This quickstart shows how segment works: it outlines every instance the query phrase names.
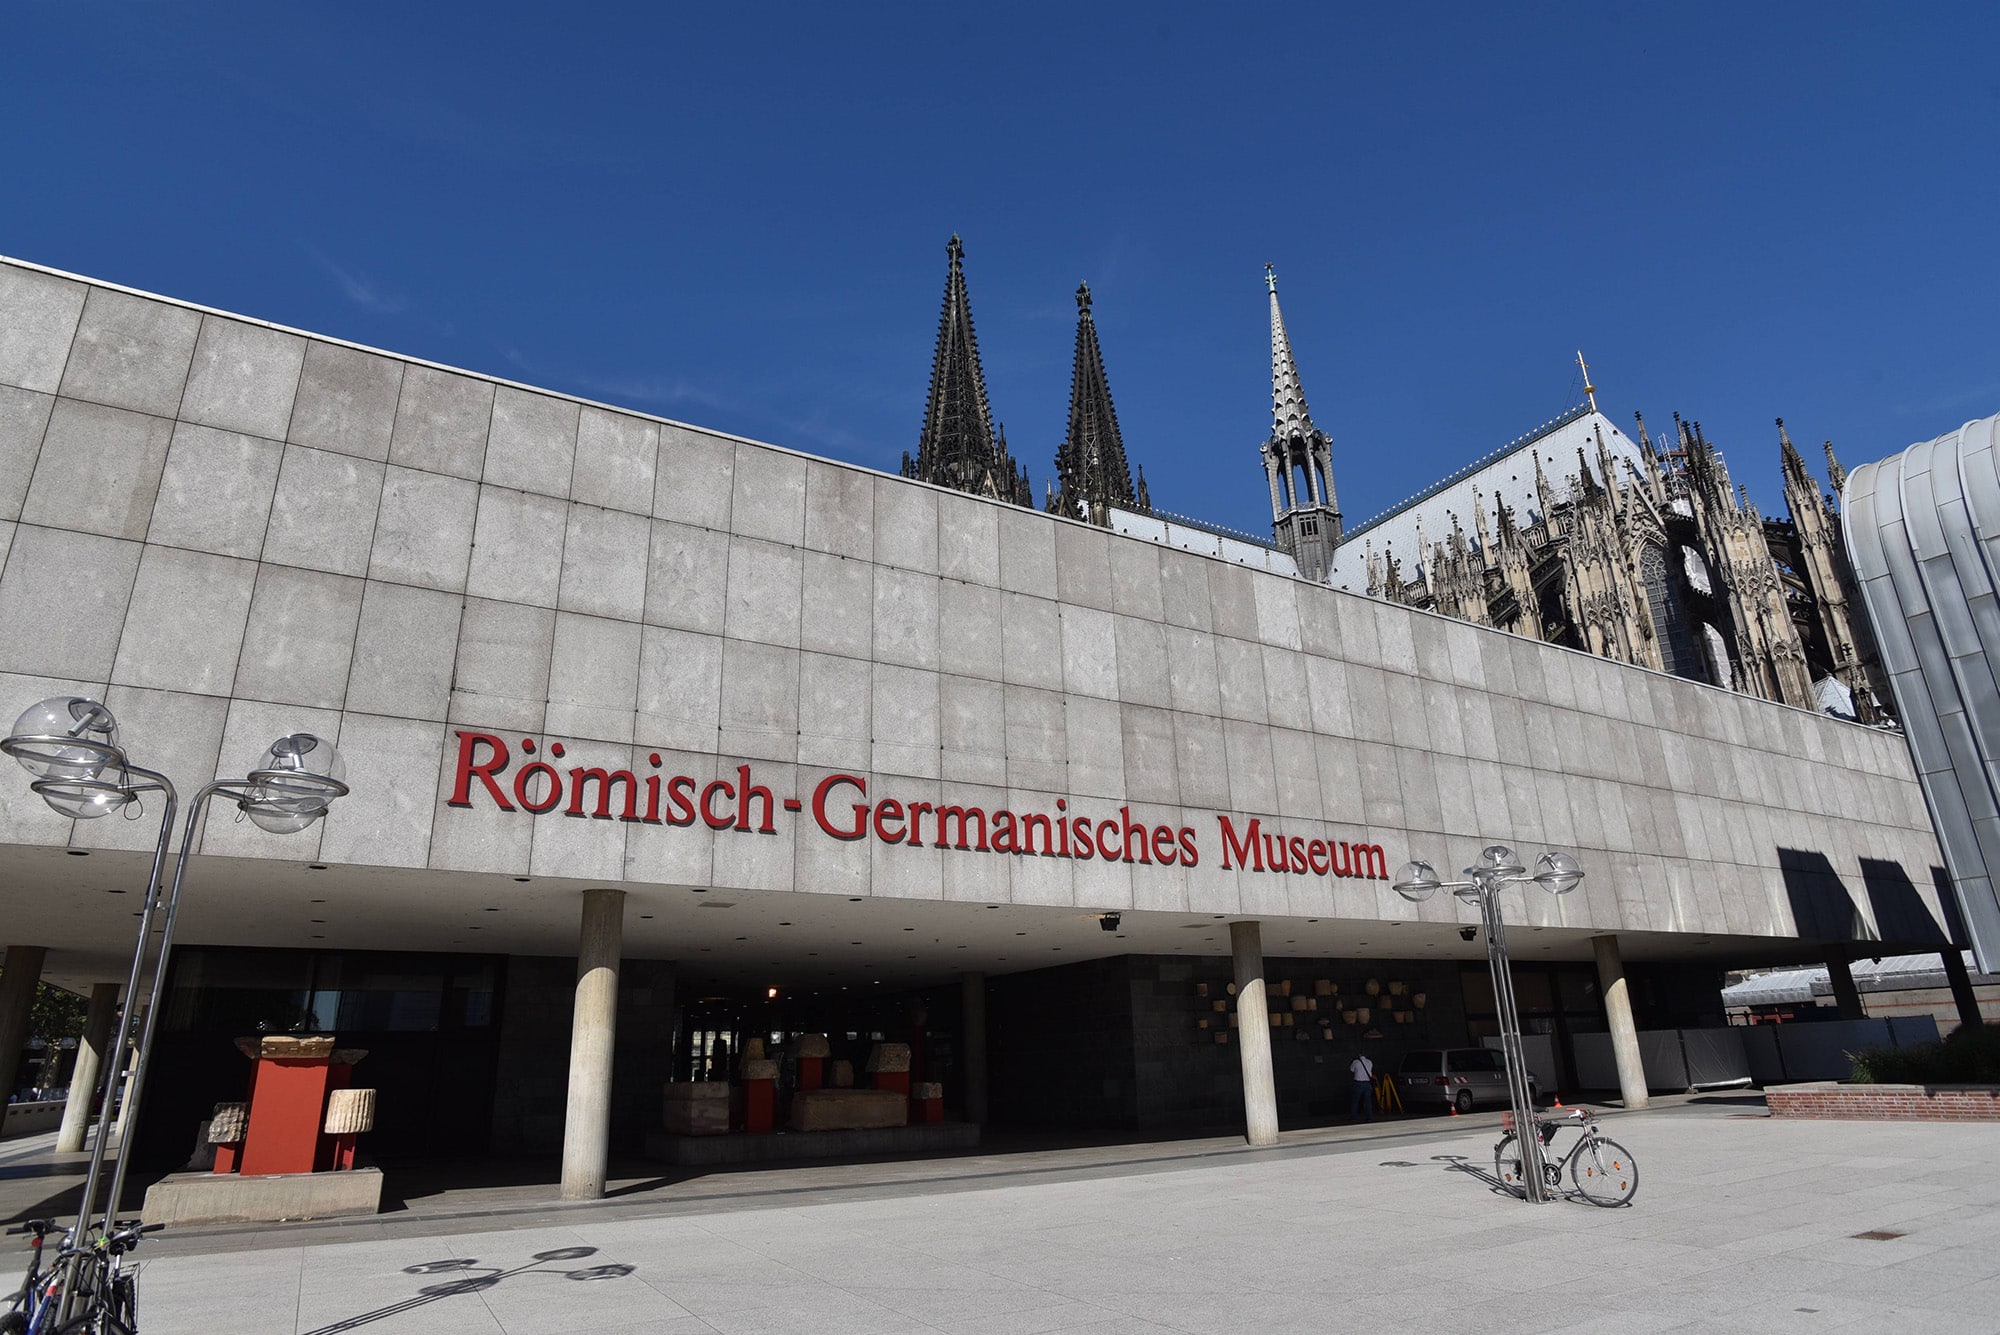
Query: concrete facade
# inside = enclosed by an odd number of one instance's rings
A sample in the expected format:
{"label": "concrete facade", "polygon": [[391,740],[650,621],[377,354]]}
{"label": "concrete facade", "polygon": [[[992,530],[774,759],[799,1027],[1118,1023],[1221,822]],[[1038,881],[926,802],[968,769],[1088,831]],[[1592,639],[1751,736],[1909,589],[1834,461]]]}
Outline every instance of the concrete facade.
{"label": "concrete facade", "polygon": [[[1380,880],[1227,866],[1219,823],[1381,847],[1388,869],[1413,856],[1456,867],[1491,839],[1573,849],[1590,874],[1575,895],[1527,899],[1517,915],[1588,959],[1590,935],[1619,933],[1628,960],[1704,944],[1883,937],[1870,865],[1899,867],[1921,913],[1939,921],[1929,870],[1939,857],[1901,738],[930,486],[9,263],[0,268],[0,696],[25,704],[58,691],[98,692],[119,715],[135,758],[193,783],[247,767],[277,732],[309,727],[339,741],[354,792],[307,834],[280,838],[217,815],[202,835],[213,896],[240,912],[188,910],[189,940],[308,944],[259,906],[249,887],[325,863],[358,912],[313,939],[369,945],[409,873],[446,873],[397,906],[395,939],[434,949],[467,942],[463,910],[512,878],[532,878],[479,947],[534,951],[575,939],[574,888],[658,886],[1095,911],[1400,923],[1442,943],[1462,911],[1447,898],[1413,909]],[[1025,856],[832,837],[810,819],[812,792],[843,772],[880,798],[1115,819],[1196,832],[1198,864]],[[809,810],[775,812],[774,832],[505,811],[474,782],[469,806],[450,804],[466,732],[503,740],[517,775],[532,743],[569,766],[751,783]],[[146,848],[150,821],[58,819],[19,783],[0,785],[0,842],[39,887],[17,901],[9,933],[83,963],[126,910],[78,911],[60,887],[75,871],[46,853]],[[687,938],[633,919],[628,953],[678,954]],[[842,822],[859,786],[833,792]]]}

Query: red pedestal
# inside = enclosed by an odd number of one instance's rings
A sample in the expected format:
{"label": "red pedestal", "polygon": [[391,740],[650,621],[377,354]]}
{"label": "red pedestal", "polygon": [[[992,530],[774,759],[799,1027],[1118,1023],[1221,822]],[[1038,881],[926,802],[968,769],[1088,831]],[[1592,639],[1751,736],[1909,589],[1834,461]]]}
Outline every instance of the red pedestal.
{"label": "red pedestal", "polygon": [[879,1071],[872,1075],[873,1087],[880,1090],[894,1090],[908,1097],[911,1079],[908,1071],[895,1072]]}
{"label": "red pedestal", "polygon": [[914,1101],[913,1105],[916,1111],[916,1121],[924,1123],[935,1123],[943,1121],[944,1099],[940,1096],[937,1097]]}
{"label": "red pedestal", "polygon": [[330,1075],[328,1057],[259,1057],[254,1070],[248,1123],[239,1171],[246,1175],[314,1172]]}
{"label": "red pedestal", "polygon": [[759,1079],[742,1081],[744,1095],[744,1131],[754,1134],[769,1134],[775,1129],[775,1080]]}
{"label": "red pedestal", "polygon": [[326,1135],[322,1132],[330,1093],[350,1086],[354,1063],[366,1054],[360,1049],[335,1050],[332,1036],[295,1037],[266,1035],[238,1039],[237,1046],[252,1061],[245,1132],[240,1142],[216,1146],[215,1173],[254,1176],[313,1172],[352,1168],[355,1157],[355,1134]]}
{"label": "red pedestal", "polygon": [[817,1057],[800,1057],[796,1059],[797,1079],[797,1090],[820,1090],[823,1086],[823,1064],[825,1059]]}

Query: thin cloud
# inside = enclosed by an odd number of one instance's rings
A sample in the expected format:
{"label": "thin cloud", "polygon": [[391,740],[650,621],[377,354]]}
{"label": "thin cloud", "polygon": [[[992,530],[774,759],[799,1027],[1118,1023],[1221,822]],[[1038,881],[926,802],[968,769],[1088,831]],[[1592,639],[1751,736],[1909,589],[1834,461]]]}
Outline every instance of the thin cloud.
{"label": "thin cloud", "polygon": [[358,307],[376,314],[398,314],[408,308],[408,299],[401,293],[345,268],[311,243],[302,243],[302,247],[313,260],[333,278],[345,297]]}

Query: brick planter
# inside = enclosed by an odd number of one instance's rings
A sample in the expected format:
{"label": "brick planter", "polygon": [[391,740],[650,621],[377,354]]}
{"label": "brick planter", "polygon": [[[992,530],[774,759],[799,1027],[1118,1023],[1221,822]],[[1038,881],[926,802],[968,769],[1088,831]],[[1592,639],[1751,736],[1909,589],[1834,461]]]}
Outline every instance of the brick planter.
{"label": "brick planter", "polygon": [[1772,1117],[1856,1120],[1967,1120],[2000,1121],[2000,1086],[1977,1085],[1852,1084],[1824,1081],[1766,1087],[1765,1096]]}

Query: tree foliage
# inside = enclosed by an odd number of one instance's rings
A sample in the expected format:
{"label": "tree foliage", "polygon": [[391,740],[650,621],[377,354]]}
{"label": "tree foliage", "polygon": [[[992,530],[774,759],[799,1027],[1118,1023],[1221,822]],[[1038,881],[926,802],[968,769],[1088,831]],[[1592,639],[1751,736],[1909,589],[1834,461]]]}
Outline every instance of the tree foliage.
{"label": "tree foliage", "polygon": [[30,1017],[29,1034],[54,1045],[66,1038],[79,1038],[84,1031],[88,1002],[82,997],[38,980]]}

